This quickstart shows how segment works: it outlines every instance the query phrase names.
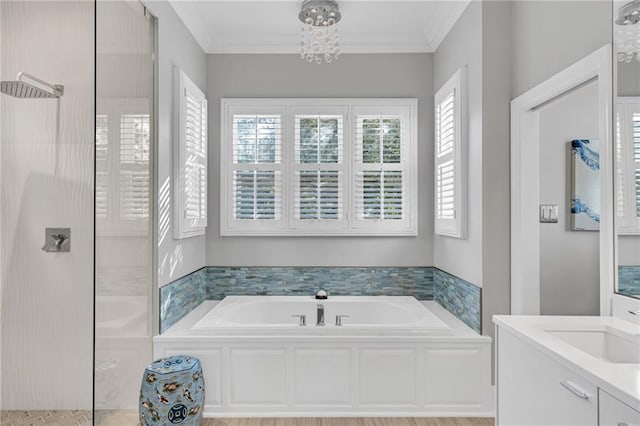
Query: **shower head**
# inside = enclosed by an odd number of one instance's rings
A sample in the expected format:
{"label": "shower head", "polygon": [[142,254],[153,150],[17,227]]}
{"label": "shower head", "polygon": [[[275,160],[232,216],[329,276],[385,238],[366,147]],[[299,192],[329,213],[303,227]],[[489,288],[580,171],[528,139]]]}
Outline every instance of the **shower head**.
{"label": "shower head", "polygon": [[53,85],[27,74],[21,72],[17,76],[15,81],[0,81],[0,92],[18,98],[29,98],[33,99],[37,98],[41,99],[52,98],[60,98],[64,92],[64,86],[60,85]]}
{"label": "shower head", "polygon": [[618,25],[634,25],[640,22],[640,0],[634,0],[622,6],[619,10],[619,15],[615,22]]}

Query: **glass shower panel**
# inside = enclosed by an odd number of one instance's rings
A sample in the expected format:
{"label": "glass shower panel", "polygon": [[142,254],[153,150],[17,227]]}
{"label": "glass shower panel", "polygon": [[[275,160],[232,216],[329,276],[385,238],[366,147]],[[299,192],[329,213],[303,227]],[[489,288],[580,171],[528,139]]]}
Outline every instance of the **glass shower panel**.
{"label": "glass shower panel", "polygon": [[152,332],[151,315],[152,267],[152,173],[154,90],[154,20],[139,1],[98,1],[97,6],[96,57],[96,205],[96,313],[95,416],[97,425],[104,424],[137,425],[137,408],[141,374],[152,358],[151,341]]}
{"label": "glass shower panel", "polygon": [[2,424],[29,424],[40,422],[63,424],[90,424],[92,401],[93,274],[94,110],[95,8],[92,2],[70,1],[0,1],[0,159],[0,417]]}

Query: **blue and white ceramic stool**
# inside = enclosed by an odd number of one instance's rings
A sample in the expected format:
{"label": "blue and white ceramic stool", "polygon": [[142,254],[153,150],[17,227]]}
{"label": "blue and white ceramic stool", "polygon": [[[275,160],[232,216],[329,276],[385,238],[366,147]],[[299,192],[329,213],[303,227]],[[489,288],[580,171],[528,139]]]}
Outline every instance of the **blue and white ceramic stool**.
{"label": "blue and white ceramic stool", "polygon": [[169,426],[177,424],[193,426],[200,426],[205,395],[204,380],[200,362],[197,358],[181,355],[157,360],[148,366],[144,373],[142,381],[139,404],[139,411],[140,425],[145,426],[155,425],[162,426]]}

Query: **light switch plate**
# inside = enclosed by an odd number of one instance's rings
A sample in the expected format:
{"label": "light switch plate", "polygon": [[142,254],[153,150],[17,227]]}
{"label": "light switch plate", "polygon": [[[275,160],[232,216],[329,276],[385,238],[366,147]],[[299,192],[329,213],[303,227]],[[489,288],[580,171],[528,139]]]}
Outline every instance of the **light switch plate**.
{"label": "light switch plate", "polygon": [[540,208],[539,223],[558,223],[558,205],[550,204],[541,204]]}

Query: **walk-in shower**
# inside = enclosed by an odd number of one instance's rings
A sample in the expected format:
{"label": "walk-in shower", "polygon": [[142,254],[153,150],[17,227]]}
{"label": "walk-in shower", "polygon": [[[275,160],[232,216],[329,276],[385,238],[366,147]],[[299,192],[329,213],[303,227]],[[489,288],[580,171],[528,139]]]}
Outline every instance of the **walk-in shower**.
{"label": "walk-in shower", "polygon": [[0,92],[18,98],[60,98],[64,93],[64,86],[57,84],[51,84],[24,72],[20,72],[14,81],[0,81]]}
{"label": "walk-in shower", "polygon": [[152,186],[153,172],[155,19],[138,0],[90,1],[22,1],[0,0],[0,425],[25,424],[136,425],[140,373],[151,360],[152,224]]}

